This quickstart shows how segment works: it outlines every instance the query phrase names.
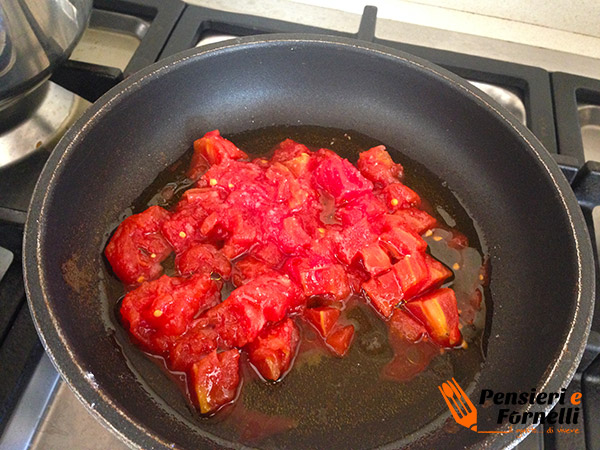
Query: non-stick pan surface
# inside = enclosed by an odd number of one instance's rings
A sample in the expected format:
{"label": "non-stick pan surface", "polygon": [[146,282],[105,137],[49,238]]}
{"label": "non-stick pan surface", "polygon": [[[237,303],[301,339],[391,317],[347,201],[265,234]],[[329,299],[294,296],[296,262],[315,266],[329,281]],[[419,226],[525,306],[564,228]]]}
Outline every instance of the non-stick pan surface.
{"label": "non-stick pan surface", "polygon": [[[156,366],[144,364],[145,358],[129,359],[115,343],[115,330],[110,324],[111,306],[104,291],[102,251],[107,235],[125,209],[163,169],[189,149],[194,138],[217,127],[225,134],[277,124],[306,124],[354,130],[377,139],[426,166],[449,185],[481,228],[489,249],[492,271],[490,288],[493,311],[490,327],[487,358],[478,376],[465,388],[472,393],[488,388],[498,392],[558,391],[570,381],[583,351],[591,319],[594,293],[593,261],[587,231],[576,200],[559,169],[534,136],[478,90],[443,69],[398,51],[357,41],[327,37],[277,35],[246,38],[186,52],[160,62],[126,80],[95,103],[61,141],[47,163],[34,194],[25,233],[24,256],[27,289],[32,315],[48,354],[77,395],[100,420],[131,445],[147,448],[193,448],[238,445],[224,436],[210,436],[204,423],[189,412],[181,395]],[[410,443],[412,448],[462,448],[511,446],[521,438],[514,434],[479,434],[453,425],[447,411],[401,443],[377,442],[395,447]],[[334,442],[321,441],[321,447],[359,448],[369,441],[359,429],[349,428],[345,438]],[[479,429],[508,429],[508,424],[496,425],[497,406],[478,409]],[[288,444],[295,448],[315,446],[312,436]],[[531,410],[548,410],[549,406],[533,406]],[[402,423],[389,423],[390,427],[402,428]],[[443,410],[441,395],[436,408]]]}

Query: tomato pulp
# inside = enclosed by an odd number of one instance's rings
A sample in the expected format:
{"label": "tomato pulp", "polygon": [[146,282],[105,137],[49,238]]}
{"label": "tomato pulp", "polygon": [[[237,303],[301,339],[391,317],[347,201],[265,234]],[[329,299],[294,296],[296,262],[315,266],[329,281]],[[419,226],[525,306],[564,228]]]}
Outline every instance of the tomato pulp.
{"label": "tomato pulp", "polygon": [[[364,150],[355,165],[326,148],[312,149],[289,139],[279,142],[270,158],[253,158],[213,130],[194,143],[194,153],[186,174],[192,184],[168,210],[155,205],[124,220],[116,230],[104,253],[128,291],[120,307],[121,320],[133,340],[145,351],[164,358],[170,370],[186,373],[191,399],[201,413],[211,414],[235,400],[241,385],[240,356],[242,352],[264,380],[280,381],[292,368],[301,340],[299,325],[307,324],[316,331],[322,346],[334,357],[345,357],[355,343],[355,327],[347,317],[349,299],[358,298],[372,308],[389,329],[389,343],[394,355],[381,376],[405,382],[420,373],[440,351],[465,348],[460,328],[471,323],[480,306],[484,269],[477,268],[477,276],[460,285],[461,299],[466,295],[476,299],[460,312],[452,285],[456,268],[446,266],[431,255],[431,249],[441,242],[455,243],[457,250],[469,248],[466,236],[441,224],[419,194],[403,183],[404,167],[394,162],[382,144]],[[174,254],[174,267],[169,275],[164,275],[161,263]],[[235,288],[225,300],[220,294],[225,283]],[[414,352],[422,356],[415,365]]]}

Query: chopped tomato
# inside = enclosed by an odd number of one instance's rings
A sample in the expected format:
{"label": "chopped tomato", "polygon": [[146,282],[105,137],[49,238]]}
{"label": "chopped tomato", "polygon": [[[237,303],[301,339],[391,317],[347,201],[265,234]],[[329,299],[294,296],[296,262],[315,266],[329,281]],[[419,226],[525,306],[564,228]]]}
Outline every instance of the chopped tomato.
{"label": "chopped tomato", "polygon": [[121,304],[120,313],[123,322],[130,332],[146,349],[160,354],[164,353],[173,341],[167,337],[178,337],[186,331],[192,320],[196,315],[218,303],[220,298],[220,285],[205,274],[199,274],[188,277],[169,277],[165,275],[154,281],[144,283],[139,287],[125,296]]}
{"label": "chopped tomato", "polygon": [[214,413],[223,406],[234,400],[237,395],[238,389],[240,383],[239,368],[239,351],[234,349],[219,353],[214,350],[198,362],[194,363],[190,371],[190,391],[194,401],[198,406],[202,414]]}
{"label": "chopped tomato", "polygon": [[383,196],[386,201],[386,206],[390,209],[394,211],[407,208],[416,207],[420,206],[421,199],[417,193],[402,183],[397,182],[390,184],[383,189]]}
{"label": "chopped tomato", "polygon": [[434,288],[438,287],[447,279],[452,275],[452,272],[439,262],[429,255],[420,253],[414,253],[404,257],[394,265],[394,272],[402,288],[405,300],[409,300],[415,296]]}
{"label": "chopped tomato", "polygon": [[394,308],[405,298],[400,284],[393,269],[362,284],[362,286],[371,303],[378,312],[385,318],[390,318]]}
{"label": "chopped tomato", "polygon": [[201,227],[203,223],[214,207],[222,201],[219,192],[205,188],[187,190],[182,199],[178,204],[173,213],[162,225],[161,230],[163,234],[178,254],[193,245],[202,242],[206,239],[206,234],[202,232]]}
{"label": "chopped tomato", "polygon": [[400,227],[398,227],[384,233],[379,238],[381,243],[391,255],[393,257],[397,259],[407,255],[425,251],[427,244],[419,235],[407,229]]}
{"label": "chopped tomato", "polygon": [[423,291],[429,281],[429,272],[426,260],[422,253],[414,253],[406,256],[401,259],[395,264],[393,269],[401,287],[405,300],[410,299],[419,293]]}
{"label": "chopped tomato", "polygon": [[115,274],[126,284],[137,284],[157,278],[163,271],[161,263],[172,251],[171,247],[160,232],[161,226],[169,217],[169,212],[157,206],[153,206],[143,212],[129,217],[121,223],[111,238],[105,250],[105,254]]}
{"label": "chopped tomato", "polygon": [[228,280],[231,273],[231,263],[223,254],[212,245],[208,244],[198,244],[191,247],[178,255],[175,262],[180,274],[202,273],[207,274],[215,273],[219,275],[224,279]]}
{"label": "chopped tomato", "polygon": [[304,311],[304,316],[315,328],[323,338],[327,337],[335,325],[341,313],[339,309],[331,307],[318,307],[316,308],[309,308]]}
{"label": "chopped tomato", "polygon": [[267,169],[265,173],[266,177],[274,188],[276,201],[284,203],[291,211],[300,209],[312,193],[309,189],[303,187],[291,170],[282,163],[275,163]]}
{"label": "chopped tomato", "polygon": [[433,341],[442,346],[447,347],[455,347],[461,343],[462,337],[459,328],[459,318],[456,299],[453,289],[443,288],[430,293],[423,296],[406,304],[406,308],[418,319],[423,323]]}
{"label": "chopped tomato", "polygon": [[203,318],[207,319],[209,324],[214,328],[219,337],[228,348],[237,347],[242,347],[253,341],[267,324],[267,320],[264,313],[258,304],[250,300],[242,299],[238,297],[233,298],[230,294],[230,297],[220,304],[209,310]]}
{"label": "chopped tomato", "polygon": [[328,296],[336,300],[342,300],[349,296],[350,292],[350,288],[346,272],[341,264],[336,264],[330,261],[312,261],[307,258],[298,258],[290,258],[286,264],[285,269],[295,281],[302,286],[305,296],[321,295]]}
{"label": "chopped tomato", "polygon": [[279,245],[283,252],[290,253],[294,253],[303,247],[307,247],[311,243],[311,239],[307,232],[304,229],[300,220],[295,215],[284,219],[282,223],[282,227],[277,239]]}
{"label": "chopped tomato", "polygon": [[387,212],[387,209],[384,203],[371,192],[367,192],[351,201],[340,206],[335,213],[336,218],[338,218],[344,226],[349,226],[356,223],[364,218],[368,221],[372,221],[377,217]]}
{"label": "chopped tomato", "polygon": [[216,349],[218,344],[218,335],[212,327],[208,326],[208,322],[204,319],[198,319],[190,327],[187,333],[177,339],[169,352],[168,359],[168,365],[171,370],[178,371],[186,371],[190,369],[193,364],[201,359],[207,354]]}
{"label": "chopped tomato", "polygon": [[404,339],[410,342],[417,342],[427,335],[427,331],[425,327],[411,315],[399,308],[394,310],[389,322],[389,326],[390,336]]}
{"label": "chopped tomato", "polygon": [[316,186],[330,194],[335,200],[337,204],[351,200],[373,189],[372,183],[362,176],[358,170],[347,160],[343,159],[336,154],[330,151],[326,152],[320,151],[319,153],[320,159],[313,173],[313,179]]}
{"label": "chopped tomato", "polygon": [[[279,143],[270,159],[263,157],[249,160],[248,155],[214,130],[194,142],[194,152],[187,176],[195,183],[169,211],[154,206],[125,220],[115,232],[104,252],[116,275],[132,290],[125,296],[120,307],[122,323],[137,344],[150,353],[163,357],[170,370],[186,373],[191,400],[206,415],[235,400],[240,384],[239,358],[241,349],[263,379],[278,381],[291,369],[301,336],[291,315],[300,315],[323,338],[315,340],[312,332],[301,348],[324,352],[323,345],[339,357],[346,355],[354,338],[355,326],[347,324],[349,318],[359,323],[366,339],[377,334],[377,340],[364,340],[379,353],[384,342],[368,315],[353,316],[354,296],[362,296],[388,324],[388,338],[395,357],[384,369],[385,377],[407,381],[425,368],[441,347],[456,347],[462,340],[458,326],[458,307],[462,323],[471,323],[479,309],[489,270],[484,264],[480,273],[462,253],[468,242],[465,236],[440,224],[434,235],[427,231],[438,225],[426,200],[401,182],[404,167],[395,163],[382,145],[361,153],[356,167],[327,148],[316,151],[289,139]],[[458,257],[444,256],[456,266],[458,303],[453,290],[440,288],[454,274],[443,264],[428,254],[423,232],[437,253],[446,244]],[[174,269],[170,260],[164,266],[179,276],[162,276],[162,263],[174,251]]]}
{"label": "chopped tomato", "polygon": [[358,252],[359,256],[362,258],[362,262],[364,267],[368,273],[374,276],[391,268],[392,266],[390,259],[387,253],[380,247],[378,243],[370,243]]}
{"label": "chopped tomato", "polygon": [[432,288],[437,288],[445,281],[452,276],[452,272],[448,268],[431,256],[426,254],[424,257],[428,268],[429,279],[425,286],[422,290],[422,293]]}
{"label": "chopped tomato", "polygon": [[258,259],[251,255],[248,255],[236,260],[233,270],[232,278],[234,285],[238,287],[245,284],[251,280],[256,279],[268,274],[276,274],[272,266]]}
{"label": "chopped tomato", "polygon": [[334,331],[327,337],[326,342],[327,346],[338,356],[341,357],[345,356],[349,349],[354,335],[354,325],[349,325],[338,329]]}
{"label": "chopped tomato", "polygon": [[198,182],[198,185],[210,190],[222,193],[229,194],[235,191],[240,191],[245,192],[247,188],[255,187],[264,176],[264,170],[257,165],[249,162],[227,159],[218,164],[214,165],[210,167]]}
{"label": "chopped tomato", "polygon": [[407,208],[395,211],[393,214],[387,215],[384,217],[386,231],[393,228],[399,227],[403,227],[412,231],[418,234],[421,234],[437,225],[437,220],[426,212],[416,208]]}
{"label": "chopped tomato", "polygon": [[277,245],[271,242],[267,242],[265,243],[256,245],[252,248],[251,253],[259,259],[263,261],[267,264],[273,267],[279,266],[281,262],[285,259],[285,255],[282,252],[277,246]]}
{"label": "chopped tomato", "polygon": [[296,142],[291,139],[286,139],[280,143],[275,150],[272,158],[271,159],[272,162],[284,162],[291,161],[305,154],[308,155],[312,153],[305,145]]}
{"label": "chopped tomato", "polygon": [[352,293],[359,294],[362,288],[362,284],[370,279],[370,275],[366,271],[359,267],[355,266],[348,267],[347,275],[350,288]]}
{"label": "chopped tomato", "polygon": [[397,181],[403,177],[403,167],[399,164],[394,163],[384,145],[379,145],[361,153],[357,164],[358,168],[363,176],[373,182],[382,185],[386,185]]}
{"label": "chopped tomato", "polygon": [[340,233],[334,237],[336,255],[344,264],[351,264],[358,252],[369,243],[373,242],[377,239],[377,235],[371,229],[368,219],[365,218],[352,225],[347,227]]}
{"label": "chopped tomato", "polygon": [[300,337],[298,329],[292,320],[288,318],[278,324],[264,329],[255,340],[246,347],[250,361],[262,376],[268,380],[276,381],[282,378],[287,372],[290,367],[296,351]]}
{"label": "chopped tomato", "polygon": [[297,177],[303,177],[307,175],[310,162],[311,162],[311,157],[307,152],[303,152],[293,158],[283,162],[284,165],[290,169],[293,174]]}
{"label": "chopped tomato", "polygon": [[229,259],[233,259],[246,252],[258,241],[259,231],[253,220],[243,216],[242,214],[232,214],[228,216],[227,226],[228,235],[225,241],[222,251]]}
{"label": "chopped tomato", "polygon": [[253,280],[234,290],[226,300],[206,312],[205,316],[227,346],[232,347],[242,347],[255,339],[268,322],[277,322],[283,319],[287,313],[293,311],[302,306],[297,288],[288,277],[281,276],[275,277],[265,277]]}
{"label": "chopped tomato", "polygon": [[205,134],[201,139],[194,141],[194,155],[192,159],[188,173],[188,177],[195,180],[200,175],[199,168],[203,168],[202,159],[205,159],[208,163],[212,165],[220,163],[226,159],[231,159],[236,160],[243,159],[247,159],[247,154],[240,150],[231,142],[221,136],[218,130],[214,130]]}

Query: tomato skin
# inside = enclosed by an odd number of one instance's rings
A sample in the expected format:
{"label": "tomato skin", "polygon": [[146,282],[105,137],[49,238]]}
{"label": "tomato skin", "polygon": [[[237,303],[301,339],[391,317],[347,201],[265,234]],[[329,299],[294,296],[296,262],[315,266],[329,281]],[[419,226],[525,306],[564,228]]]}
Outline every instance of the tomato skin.
{"label": "tomato skin", "polygon": [[231,264],[227,258],[218,250],[213,245],[207,244],[198,244],[187,249],[176,257],[175,264],[180,274],[202,273],[206,274],[217,273],[225,280],[229,279],[231,272]]}
{"label": "tomato skin", "polygon": [[396,182],[403,177],[403,167],[399,164],[394,163],[384,145],[379,145],[361,153],[358,160],[357,166],[363,176],[373,182],[381,186]]}
{"label": "tomato skin", "polygon": [[227,159],[232,159],[236,160],[248,158],[247,154],[239,149],[230,141],[222,137],[217,129],[206,134],[201,138],[194,142],[194,152],[188,173],[189,179],[196,179],[201,175],[202,171],[205,167],[202,160],[206,160],[211,165],[218,164]]}
{"label": "tomato skin", "polygon": [[294,358],[300,338],[299,330],[291,319],[288,318],[278,324],[264,329],[254,341],[246,346],[250,361],[262,376],[266,380],[276,381],[284,377],[290,367]]}
{"label": "tomato skin", "polygon": [[126,218],[119,226],[111,238],[105,249],[105,255],[117,277],[126,284],[134,285],[146,281],[156,279],[163,271],[160,263],[169,256],[172,250],[170,245],[160,232],[161,226],[169,217],[169,212],[157,206],[153,206],[141,213]]}
{"label": "tomato skin", "polygon": [[421,321],[427,330],[432,340],[443,347],[454,347],[458,345],[462,342],[462,338],[459,328],[459,318],[456,299],[454,291],[448,288],[439,289],[407,303],[406,307],[415,317]]}
{"label": "tomato skin", "polygon": [[160,278],[150,282],[146,282],[125,296],[121,305],[120,312],[123,323],[133,337],[146,349],[157,354],[164,354],[177,337],[183,334],[187,329],[195,315],[217,304],[220,298],[220,285],[213,280],[207,275],[195,275],[188,277],[169,277],[164,275]]}
{"label": "tomato skin", "polygon": [[199,361],[193,364],[189,372],[190,393],[195,404],[197,404],[202,414],[208,414],[213,413],[236,398],[240,383],[239,368],[239,350],[233,349],[219,353],[215,349]]}
{"label": "tomato skin", "polygon": [[468,238],[463,234],[457,231],[453,231],[451,240],[448,242],[448,246],[455,249],[460,250],[465,248],[469,246]]}
{"label": "tomato skin", "polygon": [[405,298],[401,286],[393,270],[379,275],[364,283],[362,287],[370,300],[371,304],[377,312],[387,319],[392,315],[393,309]]}
{"label": "tomato skin", "polygon": [[331,307],[318,307],[314,308],[307,308],[304,312],[304,316],[309,323],[316,329],[323,338],[327,337],[335,325],[341,313],[339,309]]}
{"label": "tomato skin", "polygon": [[326,341],[327,346],[333,351],[336,356],[341,357],[346,355],[351,345],[353,338],[355,329],[353,325],[349,325],[333,331],[327,338]]}

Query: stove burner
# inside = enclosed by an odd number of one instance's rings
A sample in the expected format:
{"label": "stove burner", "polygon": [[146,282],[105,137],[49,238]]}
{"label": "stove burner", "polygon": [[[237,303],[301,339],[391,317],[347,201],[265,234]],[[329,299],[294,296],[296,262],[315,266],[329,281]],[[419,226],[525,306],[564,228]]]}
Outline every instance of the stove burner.
{"label": "stove burner", "polygon": [[[8,124],[6,129],[0,131],[0,168],[13,164],[34,152],[43,150],[50,151],[59,139],[89,105],[87,101],[52,82],[48,81],[33,92],[20,98],[0,111],[0,117],[3,123]],[[3,120],[9,116],[11,120]]]}

